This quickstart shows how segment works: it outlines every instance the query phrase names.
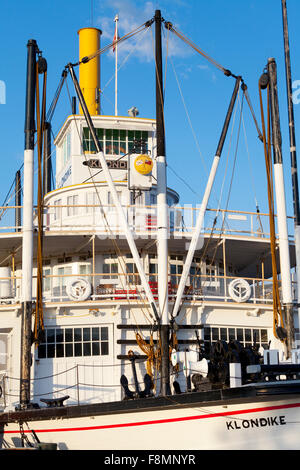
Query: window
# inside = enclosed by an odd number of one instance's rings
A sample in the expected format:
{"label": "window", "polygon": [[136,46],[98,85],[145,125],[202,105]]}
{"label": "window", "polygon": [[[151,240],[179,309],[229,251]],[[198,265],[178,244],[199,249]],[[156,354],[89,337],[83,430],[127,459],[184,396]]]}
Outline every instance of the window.
{"label": "window", "polygon": [[144,148],[142,148],[138,149],[138,152],[144,152],[148,150],[148,132],[134,130],[136,131],[128,131],[128,152],[132,152],[134,148],[134,142],[142,142],[146,144]]}
{"label": "window", "polygon": [[70,266],[62,266],[57,269],[57,273],[58,277],[56,279],[56,287],[54,290],[54,295],[57,296],[66,296],[66,288],[67,282],[71,278],[67,276],[72,273],[72,267]]}
{"label": "window", "polygon": [[[148,131],[131,131],[116,129],[104,129],[96,128],[96,134],[100,144],[103,150],[104,154],[111,155],[123,155],[131,151],[132,151],[134,141],[145,141],[145,147],[144,151],[147,151],[148,147]],[[96,149],[89,130],[88,128],[83,128],[83,151],[86,153],[95,153]]]}
{"label": "window", "polygon": [[117,279],[116,274],[118,274],[118,261],[116,257],[113,257],[109,255],[104,255],[103,264],[103,271],[106,275],[103,276],[104,279],[108,279],[112,278]]}
{"label": "window", "polygon": [[87,213],[94,213],[96,208],[91,206],[96,206],[96,193],[94,192],[90,192],[86,194],[86,205],[87,207],[85,209]]}
{"label": "window", "polygon": [[43,268],[43,292],[47,292],[51,291],[51,277],[46,277],[51,275],[51,268],[49,267],[45,268]]}
{"label": "window", "polygon": [[63,141],[62,147],[63,157],[63,166],[66,165],[66,164],[70,158],[71,154],[71,136],[70,132],[68,133],[67,133]]}
{"label": "window", "polygon": [[85,263],[87,264],[80,264],[79,267],[79,275],[83,277],[89,282],[91,282],[91,276],[88,275],[91,274],[91,264],[89,263]]}
{"label": "window", "polygon": [[[108,191],[107,194],[107,200],[108,210],[113,209],[115,207],[114,204],[112,195],[110,191]],[[121,202],[122,191],[117,191],[117,196],[119,201]]]}
{"label": "window", "polygon": [[255,343],[265,349],[268,347],[268,334],[266,329],[254,328],[223,327],[210,327],[206,326],[204,329],[204,344],[206,352],[209,352],[210,346],[213,343],[219,340],[222,340],[227,342],[231,340],[236,340],[240,342],[244,347],[249,347]]}
{"label": "window", "polygon": [[192,285],[194,289],[197,289],[201,287],[201,258],[194,258],[190,269],[190,284]]}
{"label": "window", "polygon": [[152,254],[151,257],[149,260],[149,282],[153,283],[157,283],[157,275],[158,271],[157,258],[154,258]]}
{"label": "window", "polygon": [[67,211],[67,215],[69,216],[73,216],[78,214],[78,207],[73,207],[77,205],[78,205],[78,195],[74,195],[72,196],[68,196],[67,199],[67,206],[68,204]]}
{"label": "window", "polygon": [[183,256],[179,255],[172,255],[170,259],[170,264],[171,284],[174,285],[178,285],[179,283],[183,268]]}
{"label": "window", "polygon": [[140,277],[138,273],[136,265],[133,260],[131,252],[130,254],[126,254],[124,258],[124,262],[126,263],[126,284],[136,285],[140,285],[141,283]]}
{"label": "window", "polygon": [[80,327],[70,328],[66,327],[48,328],[45,331],[45,341],[38,346],[38,357],[42,359],[47,358],[81,357],[84,356],[107,356],[109,353],[109,342],[108,327],[106,326],[96,327]]}
{"label": "window", "polygon": [[195,264],[191,266],[190,271],[190,284],[194,287],[192,288],[197,289],[201,287],[201,272],[199,266],[198,268]]}
{"label": "window", "polygon": [[150,193],[150,205],[156,205],[157,203],[157,195],[153,193]]}
{"label": "window", "polygon": [[206,261],[205,280],[203,284],[208,292],[214,292],[219,288],[220,284],[219,280],[217,276],[217,266],[211,261],[207,259]]}
{"label": "window", "polygon": [[61,219],[61,213],[62,207],[58,207],[62,205],[62,200],[60,199],[58,199],[54,201],[54,220],[58,220]]}

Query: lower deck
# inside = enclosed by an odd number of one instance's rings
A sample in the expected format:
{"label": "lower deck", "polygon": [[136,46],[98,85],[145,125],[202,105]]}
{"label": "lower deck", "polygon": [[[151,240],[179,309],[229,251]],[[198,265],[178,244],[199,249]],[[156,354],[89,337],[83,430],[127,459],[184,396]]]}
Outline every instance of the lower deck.
{"label": "lower deck", "polygon": [[[55,306],[46,305],[44,312],[45,338],[38,347],[32,347],[31,390],[32,402],[41,406],[41,399],[56,398],[68,395],[67,405],[91,404],[122,400],[125,395],[120,381],[122,374],[127,377],[130,390],[135,391],[136,385],[134,378],[133,364],[128,355],[131,350],[134,354],[138,385],[142,391],[145,387],[144,376],[152,369],[155,396],[160,393],[159,366],[159,356],[155,356],[159,342],[158,329],[148,318],[149,308],[147,304],[140,302],[128,302],[120,300],[116,301],[93,303],[82,302]],[[174,382],[179,384],[181,391],[186,391],[189,387],[188,377],[196,370],[202,356],[209,353],[210,347],[218,341],[236,340],[246,349],[254,345],[261,351],[269,348],[283,350],[282,343],[273,337],[273,317],[272,306],[261,304],[193,301],[185,303],[176,321],[176,327],[170,337],[172,347],[177,353],[176,364],[172,365],[170,370],[172,393],[175,389]],[[20,346],[21,310],[7,305],[7,310],[1,309],[0,349],[1,369],[2,409],[13,409],[19,404],[20,368]]]}

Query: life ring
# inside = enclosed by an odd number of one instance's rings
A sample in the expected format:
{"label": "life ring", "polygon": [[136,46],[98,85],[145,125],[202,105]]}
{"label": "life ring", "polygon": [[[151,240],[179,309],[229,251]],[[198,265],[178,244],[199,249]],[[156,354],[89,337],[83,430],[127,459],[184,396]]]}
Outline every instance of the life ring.
{"label": "life ring", "polygon": [[237,278],[230,282],[230,283],[228,287],[228,291],[231,298],[235,301],[239,303],[248,301],[251,295],[251,287],[248,282],[244,279],[240,278]]}
{"label": "life ring", "polygon": [[66,286],[66,292],[69,298],[69,299],[77,301],[83,301],[87,299],[91,294],[91,285],[86,279],[82,278],[75,278],[70,280],[69,280]]}

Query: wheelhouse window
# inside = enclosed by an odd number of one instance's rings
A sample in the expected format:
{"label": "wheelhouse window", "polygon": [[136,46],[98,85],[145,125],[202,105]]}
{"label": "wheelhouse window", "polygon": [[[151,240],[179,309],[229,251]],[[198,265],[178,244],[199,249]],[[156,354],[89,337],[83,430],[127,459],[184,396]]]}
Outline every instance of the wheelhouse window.
{"label": "wheelhouse window", "polygon": [[[106,129],[96,128],[96,134],[105,155],[123,155],[133,151],[134,141],[141,141],[145,142],[145,150],[148,150],[148,132],[146,131],[131,130],[111,129]],[[83,127],[83,153],[96,153],[96,149],[88,127]]]}
{"label": "wheelhouse window", "polygon": [[77,357],[90,356],[109,356],[109,334],[107,326],[92,326],[90,327],[83,327],[67,328],[69,327],[46,328],[45,333],[45,341],[40,344],[38,348],[38,355],[39,359],[50,358]]}

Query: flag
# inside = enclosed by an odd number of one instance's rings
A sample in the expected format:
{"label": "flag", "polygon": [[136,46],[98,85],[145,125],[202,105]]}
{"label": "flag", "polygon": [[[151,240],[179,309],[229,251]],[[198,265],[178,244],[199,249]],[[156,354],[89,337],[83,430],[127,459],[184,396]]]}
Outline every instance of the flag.
{"label": "flag", "polygon": [[116,48],[115,42],[119,39],[118,30],[117,21],[118,23],[118,15],[117,15],[114,20],[116,24],[115,27],[115,31],[113,41],[113,52],[115,52],[115,48]]}

